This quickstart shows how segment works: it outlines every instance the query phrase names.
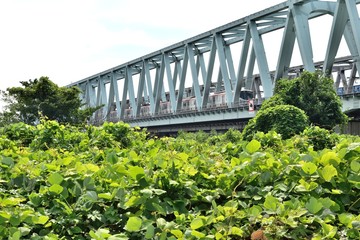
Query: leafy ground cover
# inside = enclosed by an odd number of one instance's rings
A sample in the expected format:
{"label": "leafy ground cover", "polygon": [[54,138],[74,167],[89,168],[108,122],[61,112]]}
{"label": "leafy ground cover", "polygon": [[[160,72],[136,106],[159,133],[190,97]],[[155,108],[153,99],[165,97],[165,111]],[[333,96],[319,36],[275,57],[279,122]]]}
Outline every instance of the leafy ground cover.
{"label": "leafy ground cover", "polygon": [[[60,125],[53,121],[43,121],[35,127],[20,123],[0,129],[0,238],[6,239],[175,239],[248,239],[255,230],[262,229],[268,239],[359,239],[360,219],[360,138],[351,136],[331,135],[318,139],[316,132],[323,134],[320,129],[310,130],[285,141],[276,132],[258,133],[252,141],[241,141],[240,133],[232,130],[220,135],[200,133],[194,134],[182,133],[177,137],[149,138],[146,133],[122,123],[107,123],[99,127],[88,126],[84,128]],[[323,139],[331,139],[323,144]]]}

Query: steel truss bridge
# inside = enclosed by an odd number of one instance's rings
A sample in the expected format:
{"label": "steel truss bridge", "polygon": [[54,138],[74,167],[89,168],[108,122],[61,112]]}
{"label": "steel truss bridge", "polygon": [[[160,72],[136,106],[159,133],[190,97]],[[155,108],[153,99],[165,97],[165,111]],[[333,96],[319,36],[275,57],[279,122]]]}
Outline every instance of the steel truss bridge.
{"label": "steel truss bridge", "polygon": [[[359,0],[289,0],[167,47],[144,56],[106,70],[69,85],[79,87],[83,93],[81,97],[87,107],[103,106],[95,115],[93,121],[99,123],[106,121],[123,121],[135,126],[154,128],[163,126],[167,130],[189,127],[199,129],[206,124],[222,125],[228,122],[242,126],[241,120],[247,120],[256,114],[256,108],[263,100],[272,96],[274,85],[278,79],[295,77],[304,70],[312,72],[319,70],[334,78],[334,86],[343,98],[344,111],[360,108],[358,96],[360,89],[356,82],[360,68],[360,21],[358,11]],[[346,48],[345,56],[340,50]],[[319,53],[318,48],[324,48],[323,52]],[[299,64],[294,64],[296,58]]]}

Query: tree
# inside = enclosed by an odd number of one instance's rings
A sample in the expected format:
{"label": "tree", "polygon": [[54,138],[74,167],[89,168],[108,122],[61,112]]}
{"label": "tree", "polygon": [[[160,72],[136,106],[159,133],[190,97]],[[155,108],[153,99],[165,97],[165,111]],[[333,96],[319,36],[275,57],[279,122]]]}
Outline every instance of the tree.
{"label": "tree", "polygon": [[300,133],[307,127],[309,123],[316,126],[330,130],[337,125],[346,123],[347,117],[342,111],[341,106],[342,104],[333,87],[333,80],[319,72],[312,73],[308,72],[303,72],[300,77],[293,79],[282,79],[277,81],[275,86],[274,95],[263,103],[255,118],[251,119],[243,131],[242,136],[244,140],[251,140],[255,134],[259,131],[266,133],[270,131],[275,131],[281,134],[283,139],[289,138],[296,134]]}
{"label": "tree", "polygon": [[347,117],[342,111],[342,104],[340,99],[337,95],[333,86],[333,80],[319,72],[312,73],[308,72],[303,72],[300,77],[291,80],[283,79],[277,81],[274,92],[274,97],[270,98],[268,106],[275,105],[271,103],[272,101],[281,102],[284,104],[292,105],[304,110],[311,124],[327,129],[331,129],[337,125],[346,123]]}
{"label": "tree", "polygon": [[5,91],[2,92],[3,100],[5,103],[5,109],[0,115],[7,118],[2,119],[2,124],[5,124],[13,122],[22,122],[32,125],[38,123],[41,116],[43,116],[51,120],[55,120],[61,123],[79,124],[89,118],[96,109],[94,108],[80,109],[82,105],[81,101],[79,97],[80,89],[76,87],[59,87],[47,77],[41,77],[38,79],[20,82],[22,86],[9,88]]}

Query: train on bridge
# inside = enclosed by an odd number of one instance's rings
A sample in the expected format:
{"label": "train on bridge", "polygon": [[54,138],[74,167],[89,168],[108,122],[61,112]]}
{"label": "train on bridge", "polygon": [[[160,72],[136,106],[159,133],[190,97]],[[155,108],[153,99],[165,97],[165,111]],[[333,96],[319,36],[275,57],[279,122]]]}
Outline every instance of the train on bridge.
{"label": "train on bridge", "polygon": [[[210,92],[208,100],[206,107],[203,108],[202,111],[212,111],[224,109],[235,108],[241,108],[249,111],[253,111],[255,107],[259,107],[264,99],[260,97],[261,98],[255,98],[254,92],[251,90],[243,89],[240,93],[240,98],[238,104],[235,106],[228,106],[226,99],[226,94],[225,90],[218,92]],[[140,108],[140,114],[136,118],[148,118],[156,116],[163,116],[175,114],[194,113],[199,111],[196,104],[196,96],[191,96],[191,88],[187,89],[188,96],[184,97],[181,105],[181,109],[176,113],[171,110],[171,103],[169,99],[169,93],[165,93],[166,101],[160,101],[159,106],[159,110],[156,114],[151,114],[150,103],[147,99],[143,99],[143,103]],[[116,107],[115,102],[111,108],[112,108],[108,116],[104,116],[102,111],[98,111],[95,117],[96,121],[103,121],[106,119],[110,121],[119,121],[118,113]],[[354,94],[356,95],[360,94],[360,85],[354,85],[350,90],[346,90],[346,87],[339,87],[336,89],[337,95],[342,97],[350,94]],[[121,120],[131,120],[135,118],[134,109],[131,108],[129,100],[127,100],[124,115]]]}
{"label": "train on bridge", "polygon": [[350,90],[347,94],[346,89],[345,87],[341,87],[337,88],[337,95],[342,96],[348,94],[360,94],[360,85],[354,85],[351,90],[351,92]]}
{"label": "train on bridge", "polygon": [[[220,109],[229,108],[226,99],[226,94],[225,90],[218,92],[210,92],[207,104],[203,111],[210,111]],[[250,111],[255,102],[253,101],[258,102],[254,99],[254,95],[252,90],[244,89],[240,91],[240,98],[237,106],[233,106],[231,107],[243,108],[247,108],[248,110],[250,104]],[[178,113],[189,113],[198,111],[196,104],[196,100],[195,96],[186,96],[182,101],[181,108]],[[174,114],[171,109],[171,103],[169,100],[169,93],[165,94],[166,101],[160,101],[159,113],[154,114],[160,116]],[[140,108],[140,114],[137,118],[145,118],[154,116],[151,112],[150,107],[150,103],[148,100],[144,99],[142,106]],[[130,120],[134,118],[134,110],[131,108],[129,100],[127,100],[125,112],[124,116],[124,120]],[[111,121],[117,121],[119,120],[117,111],[115,103],[113,104],[108,119]],[[99,111],[96,116],[97,121],[98,120],[107,118],[103,116],[101,111]],[[188,95],[191,95],[191,90],[187,88]]]}

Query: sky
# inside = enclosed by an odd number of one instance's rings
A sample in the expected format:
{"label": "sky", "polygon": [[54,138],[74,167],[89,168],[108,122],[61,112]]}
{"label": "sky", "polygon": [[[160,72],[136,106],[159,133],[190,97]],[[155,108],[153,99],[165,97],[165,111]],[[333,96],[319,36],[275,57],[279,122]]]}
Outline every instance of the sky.
{"label": "sky", "polygon": [[47,76],[60,87],[78,81],[102,71],[143,56],[189,38],[277,4],[286,0],[254,0],[250,1],[232,0],[211,1],[207,0],[183,0],[179,1],[161,0],[33,0],[1,0],[0,5],[0,90],[4,90],[9,87],[21,86],[19,82]]}

